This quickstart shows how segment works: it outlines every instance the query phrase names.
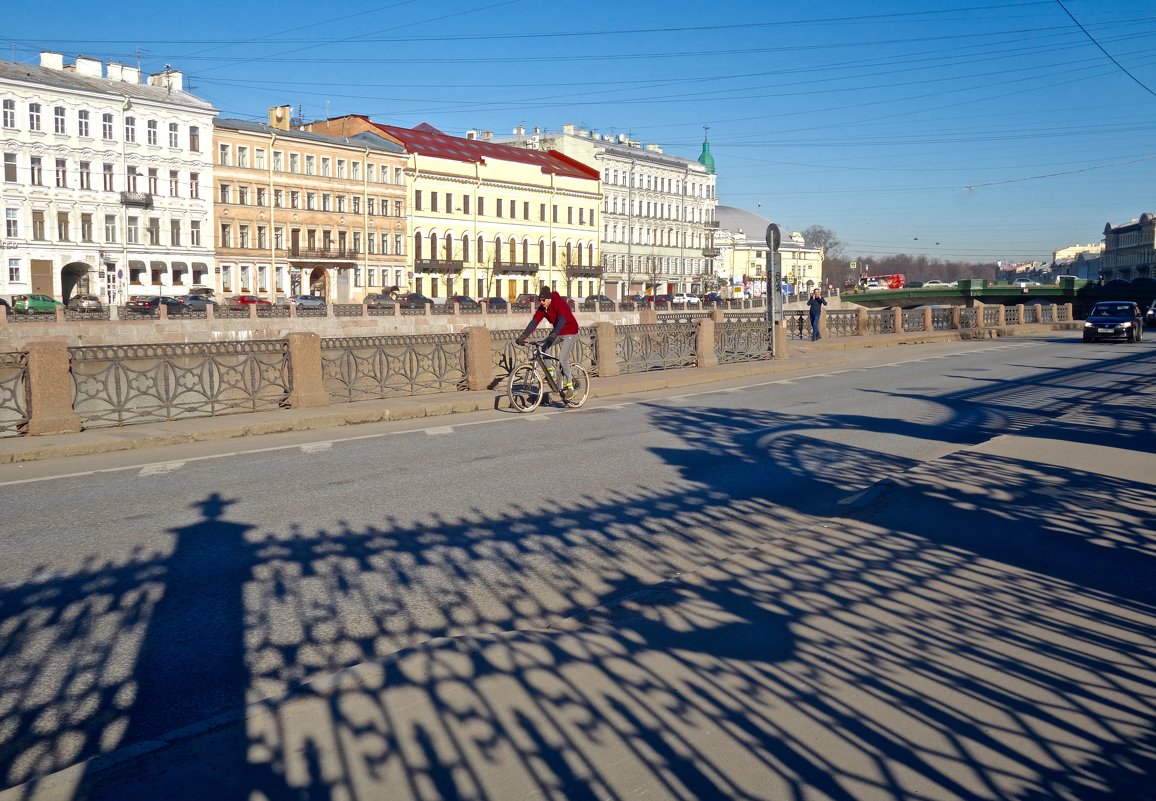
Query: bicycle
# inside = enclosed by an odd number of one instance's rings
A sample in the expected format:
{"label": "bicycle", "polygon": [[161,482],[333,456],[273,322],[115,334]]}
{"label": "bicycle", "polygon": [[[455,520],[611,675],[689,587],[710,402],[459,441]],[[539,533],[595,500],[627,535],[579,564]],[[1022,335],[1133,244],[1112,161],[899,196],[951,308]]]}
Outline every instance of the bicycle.
{"label": "bicycle", "polygon": [[578,408],[584,405],[590,394],[590,379],[588,371],[580,363],[572,362],[570,366],[574,386],[572,394],[568,398],[563,394],[562,385],[564,379],[559,358],[543,352],[540,343],[530,343],[531,351],[530,361],[518,365],[511,370],[507,383],[507,394],[512,408],[519,412],[528,413],[534,411],[543,401],[549,390],[560,396],[567,407]]}

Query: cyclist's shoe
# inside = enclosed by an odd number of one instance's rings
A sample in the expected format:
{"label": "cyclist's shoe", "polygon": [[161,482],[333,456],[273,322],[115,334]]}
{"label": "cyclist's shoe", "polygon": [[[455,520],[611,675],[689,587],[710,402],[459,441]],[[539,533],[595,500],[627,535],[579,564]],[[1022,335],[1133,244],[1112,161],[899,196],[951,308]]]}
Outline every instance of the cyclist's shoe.
{"label": "cyclist's shoe", "polygon": [[562,393],[562,397],[564,401],[569,401],[575,396],[576,390],[573,383],[568,382],[563,386]]}

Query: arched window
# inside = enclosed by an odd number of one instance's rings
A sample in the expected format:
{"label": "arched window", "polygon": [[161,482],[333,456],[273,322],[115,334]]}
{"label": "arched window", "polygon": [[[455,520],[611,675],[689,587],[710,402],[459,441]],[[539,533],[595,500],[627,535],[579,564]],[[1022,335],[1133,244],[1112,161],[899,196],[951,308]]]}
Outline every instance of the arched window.
{"label": "arched window", "polygon": [[524,264],[528,264],[530,260],[529,257],[529,243],[528,239],[523,239],[522,246],[522,261]]}
{"label": "arched window", "polygon": [[538,262],[540,266],[544,266],[546,262],[546,254],[545,243],[544,239],[540,239],[538,245]]}
{"label": "arched window", "polygon": [[590,265],[594,265],[593,248],[593,243],[588,243],[587,248],[587,261]]}
{"label": "arched window", "polygon": [[565,248],[565,265],[568,267],[573,264],[572,257],[572,247],[570,242],[567,242]]}
{"label": "arched window", "polygon": [[451,233],[447,232],[444,237],[445,251],[445,260],[448,262],[453,260],[453,237]]}
{"label": "arched window", "polygon": [[553,241],[551,244],[551,266],[557,266],[558,262],[558,249],[557,242]]}
{"label": "arched window", "polygon": [[502,256],[502,242],[500,236],[496,236],[494,242],[494,261],[496,265],[501,264]]}
{"label": "arched window", "polygon": [[508,241],[509,253],[509,258],[511,263],[517,263],[517,255],[516,240],[511,236]]}
{"label": "arched window", "polygon": [[470,244],[468,236],[463,236],[463,244],[462,259],[464,263],[470,262]]}
{"label": "arched window", "polygon": [[414,257],[415,261],[422,261],[422,235],[419,233],[414,233]]}
{"label": "arched window", "polygon": [[436,233],[431,232],[429,236],[430,258],[434,261],[438,261],[438,239]]}

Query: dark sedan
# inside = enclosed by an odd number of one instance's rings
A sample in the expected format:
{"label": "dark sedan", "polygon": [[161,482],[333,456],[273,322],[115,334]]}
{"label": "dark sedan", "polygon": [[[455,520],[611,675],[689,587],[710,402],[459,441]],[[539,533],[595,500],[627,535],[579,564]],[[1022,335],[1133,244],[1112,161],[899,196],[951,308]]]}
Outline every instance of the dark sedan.
{"label": "dark sedan", "polygon": [[417,292],[411,292],[398,294],[396,300],[401,309],[421,309],[434,304],[433,300]]}
{"label": "dark sedan", "polygon": [[508,308],[509,304],[505,298],[495,296],[483,299],[482,302],[486,304],[487,308],[492,311],[504,311]]}
{"label": "dark sedan", "polygon": [[479,303],[470,297],[465,295],[452,295],[446,298],[445,305],[451,308],[456,304],[461,312],[476,312],[480,311],[480,307]]}
{"label": "dark sedan", "polygon": [[1130,301],[1105,301],[1095,304],[1085,319],[1083,327],[1083,342],[1094,342],[1100,339],[1124,339],[1128,342],[1137,342],[1143,339],[1143,317],[1138,304]]}
{"label": "dark sedan", "polygon": [[1145,320],[1148,327],[1156,328],[1156,300],[1153,300],[1146,312],[1145,316]]}
{"label": "dark sedan", "polygon": [[182,315],[190,313],[191,309],[182,299],[176,297],[158,296],[133,296],[126,305],[126,310],[133,314],[154,316],[159,315],[159,309],[162,305],[166,308],[168,316]]}

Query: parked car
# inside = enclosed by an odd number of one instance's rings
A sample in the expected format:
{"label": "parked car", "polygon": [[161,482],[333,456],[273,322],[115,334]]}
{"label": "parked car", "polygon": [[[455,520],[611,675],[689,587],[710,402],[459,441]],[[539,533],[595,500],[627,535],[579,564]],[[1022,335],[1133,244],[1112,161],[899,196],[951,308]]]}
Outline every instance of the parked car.
{"label": "parked car", "polygon": [[586,297],[584,303],[593,305],[612,304],[615,302],[610,298],[602,293],[597,295],[591,295]]}
{"label": "parked car", "polygon": [[647,302],[657,305],[665,304],[669,305],[674,303],[674,296],[671,294],[657,294],[646,297]]}
{"label": "parked car", "polygon": [[32,314],[44,313],[49,314],[54,314],[57,307],[63,305],[49,296],[41,294],[21,294],[13,296],[12,310],[17,313]]}
{"label": "parked car", "polygon": [[1143,337],[1143,316],[1137,303],[1129,301],[1103,301],[1095,304],[1085,319],[1083,327],[1083,341],[1087,343],[1108,338],[1119,338],[1131,342],[1141,341]]}
{"label": "parked car", "polygon": [[226,301],[227,305],[233,306],[244,305],[273,305],[266,299],[251,295],[237,295],[231,297]]}
{"label": "parked car", "polygon": [[674,293],[672,302],[676,304],[691,305],[700,305],[700,299],[696,295],[688,293]]}
{"label": "parked car", "polygon": [[183,298],[185,304],[191,311],[202,311],[210,306],[215,309],[220,305],[211,297],[204,294],[196,294],[194,295],[189,295]]}
{"label": "parked car", "polygon": [[126,304],[126,310],[132,314],[155,316],[159,315],[159,308],[162,306],[166,307],[168,316],[189,314],[192,310],[182,298],[165,296],[132,296]]}
{"label": "parked car", "polygon": [[[932,279],[922,283],[922,288],[947,288],[951,285],[947,282],[936,279]],[[909,282],[907,286],[910,287],[914,286],[914,282]]]}
{"label": "parked car", "polygon": [[324,298],[313,295],[296,295],[288,298],[289,305],[295,305],[301,308],[324,308],[326,304]]}
{"label": "parked car", "polygon": [[629,303],[640,304],[648,302],[648,298],[646,296],[639,294],[629,294],[624,296],[621,302],[624,303]]}
{"label": "parked car", "polygon": [[514,303],[517,304],[527,304],[534,305],[538,303],[539,298],[537,293],[521,293],[515,298]]}
{"label": "parked car", "polygon": [[421,309],[427,306],[432,306],[435,301],[417,292],[409,292],[397,294],[396,301],[402,309]]}
{"label": "parked car", "polygon": [[1145,320],[1148,327],[1156,327],[1156,300],[1153,300],[1146,312],[1145,316]]}
{"label": "parked car", "polygon": [[718,292],[709,292],[704,294],[701,299],[704,304],[717,304],[724,303],[730,300],[730,298]]}
{"label": "parked car", "polygon": [[0,307],[1,307],[10,312],[12,307],[8,301],[4,298],[0,298]]}
{"label": "parked car", "polygon": [[369,293],[363,298],[363,303],[368,306],[378,308],[391,306],[395,303],[395,299],[390,294],[384,293]]}
{"label": "parked car", "polygon": [[74,311],[98,313],[103,311],[103,304],[98,296],[89,294],[75,295],[67,301],[66,308]]}
{"label": "parked car", "polygon": [[455,303],[458,304],[460,311],[480,311],[480,307],[479,303],[466,295],[451,295],[446,298],[445,306],[452,308]]}
{"label": "parked car", "polygon": [[509,305],[508,301],[504,298],[496,296],[484,298],[481,302],[486,304],[489,310],[498,311],[504,311],[508,309]]}

